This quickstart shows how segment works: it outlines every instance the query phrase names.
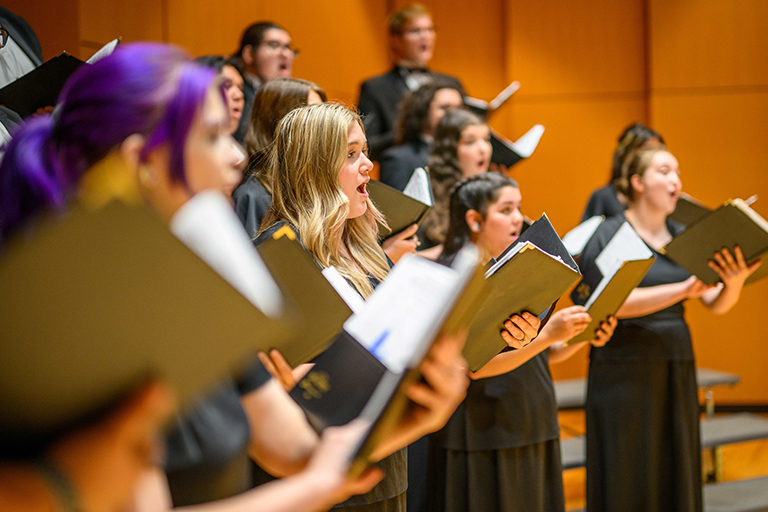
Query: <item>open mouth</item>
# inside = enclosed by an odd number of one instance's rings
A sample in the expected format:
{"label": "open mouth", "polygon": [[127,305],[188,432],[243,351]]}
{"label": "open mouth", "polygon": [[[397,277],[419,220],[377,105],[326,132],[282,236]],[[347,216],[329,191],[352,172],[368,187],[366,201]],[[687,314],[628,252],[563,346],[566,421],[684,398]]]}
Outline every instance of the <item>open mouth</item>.
{"label": "open mouth", "polygon": [[366,198],[368,197],[368,192],[367,194],[366,186],[367,182],[365,182],[363,183],[357,187],[357,191]]}

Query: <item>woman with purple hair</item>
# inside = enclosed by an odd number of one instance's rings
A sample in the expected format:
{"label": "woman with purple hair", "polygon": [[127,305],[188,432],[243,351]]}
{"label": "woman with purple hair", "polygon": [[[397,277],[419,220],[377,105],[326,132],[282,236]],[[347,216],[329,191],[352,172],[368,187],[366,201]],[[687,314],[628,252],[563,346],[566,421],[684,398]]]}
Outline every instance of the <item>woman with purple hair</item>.
{"label": "woman with purple hair", "polygon": [[[257,364],[239,383],[224,382],[190,414],[175,419],[173,432],[166,437],[167,479],[151,462],[150,438],[159,431],[161,413],[168,408],[155,393],[145,393],[127,416],[120,407],[95,427],[85,427],[65,435],[63,441],[42,440],[36,451],[50,456],[46,474],[6,460],[13,439],[0,440],[0,510],[51,510],[51,502],[59,501],[58,509],[114,512],[126,509],[138,484],[137,510],[156,510],[178,506],[231,498],[199,507],[199,511],[280,510],[311,511],[324,509],[352,494],[368,491],[382,476],[371,470],[357,481],[348,483],[345,475],[349,453],[362,431],[359,424],[336,429],[318,440],[298,408],[264,368]],[[63,90],[54,114],[30,120],[16,131],[0,167],[0,244],[44,209],[64,210],[71,199],[98,206],[117,197],[129,201],[145,201],[164,222],[170,222],[177,210],[199,191],[215,188],[227,194],[237,184],[242,153],[229,134],[224,97],[214,71],[192,63],[182,51],[161,44],[129,44],[94,65],[80,67]],[[294,476],[236,496],[247,488],[248,477],[240,472],[249,466],[241,463],[248,452],[272,471]],[[142,435],[114,427],[116,416],[122,425],[129,417],[142,427]],[[46,486],[52,499],[39,501],[39,491]],[[141,449],[132,449],[134,438],[144,441]],[[119,452],[110,447],[121,442],[128,448]],[[113,464],[100,464],[106,458]]]}

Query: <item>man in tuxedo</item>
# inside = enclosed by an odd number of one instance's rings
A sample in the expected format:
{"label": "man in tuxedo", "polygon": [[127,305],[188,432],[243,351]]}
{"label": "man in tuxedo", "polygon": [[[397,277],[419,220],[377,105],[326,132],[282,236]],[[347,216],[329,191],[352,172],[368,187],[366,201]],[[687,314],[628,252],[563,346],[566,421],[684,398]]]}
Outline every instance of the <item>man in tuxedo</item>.
{"label": "man in tuxedo", "polygon": [[367,80],[362,84],[358,107],[363,116],[372,159],[379,160],[382,151],[395,144],[394,127],[399,103],[408,91],[414,91],[431,79],[449,80],[463,93],[463,88],[457,78],[430,71],[427,66],[432,57],[435,41],[435,29],[430,12],[422,4],[411,4],[390,15],[388,23],[390,46],[394,56],[395,64],[393,69],[384,74]]}
{"label": "man in tuxedo", "polygon": [[289,78],[292,74],[292,64],[299,52],[292,47],[291,37],[286,29],[272,22],[266,22],[254,23],[246,29],[242,36],[239,50],[233,56],[240,65],[244,80],[243,92],[245,99],[244,106],[238,127],[233,136],[242,143],[250,121],[250,117],[256,92],[263,83],[274,78]]}

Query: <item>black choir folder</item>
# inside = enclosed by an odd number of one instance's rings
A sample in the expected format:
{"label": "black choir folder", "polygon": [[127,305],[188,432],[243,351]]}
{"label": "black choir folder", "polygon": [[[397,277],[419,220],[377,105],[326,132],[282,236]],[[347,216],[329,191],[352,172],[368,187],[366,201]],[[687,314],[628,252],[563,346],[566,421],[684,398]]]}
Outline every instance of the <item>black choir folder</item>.
{"label": "black choir folder", "polygon": [[478,296],[483,290],[483,280],[477,248],[470,246],[460,252],[451,267],[446,267],[417,256],[405,256],[395,267],[369,298],[362,310],[349,318],[344,325],[344,330],[331,347],[317,358],[314,366],[290,394],[304,410],[311,424],[319,431],[328,426],[343,425],[358,417],[371,420],[372,427],[356,453],[351,471],[358,474],[367,466],[369,455],[382,438],[399,422],[409,403],[404,390],[419,378],[418,366],[440,332],[454,333],[466,327],[477,305]]}
{"label": "black choir folder", "polygon": [[591,217],[583,222],[567,233],[562,239],[563,243],[571,256],[577,261],[586,246],[605,218],[604,216],[600,215]]}
{"label": "black choir folder", "polygon": [[486,285],[483,297],[472,321],[464,353],[470,370],[477,371],[507,347],[500,334],[504,321],[513,314],[527,311],[538,316],[543,314],[572,285],[580,278],[579,268],[569,254],[545,214],[525,231],[496,261],[486,272]]}
{"label": "black choir folder", "polygon": [[[25,118],[35,113],[38,109],[55,105],[59,94],[63,88],[65,83],[75,70],[86,63],[66,52],[62,53],[8,84],[0,90],[0,104],[5,106],[18,113],[20,117]],[[115,39],[103,47],[86,62],[91,64],[110,54],[119,43],[121,39]]]}
{"label": "black choir folder", "polygon": [[530,157],[536,148],[545,130],[543,125],[538,124],[533,127],[515,142],[508,140],[492,129],[491,132],[491,138],[492,154],[491,159],[492,163],[503,165],[509,168],[524,159]]}
{"label": "black choir folder", "polygon": [[274,233],[273,238],[258,246],[258,252],[286,298],[286,316],[294,324],[303,326],[300,342],[284,347],[282,354],[292,367],[310,360],[325,350],[333,341],[342,329],[343,324],[353,312],[323,275],[320,268],[311,256],[296,239],[295,233],[288,225]]}
{"label": "black choir folder", "polygon": [[[712,259],[716,251],[727,248],[732,252],[736,245],[740,246],[747,264],[768,256],[768,222],[756,212],[742,198],[728,201],[717,209],[696,221],[664,247],[661,252],[666,255],[707,284],[717,283],[720,279],[716,272],[709,268],[707,261]],[[768,264],[764,264],[747,279],[746,284],[750,284],[768,275]]]}
{"label": "black choir folder", "polygon": [[496,110],[520,88],[520,83],[516,81],[513,81],[492,100],[489,102],[468,96],[464,98],[465,106],[471,111],[479,116],[484,120]]}
{"label": "black choir folder", "polygon": [[592,319],[589,325],[582,333],[567,341],[566,345],[589,341],[596,338],[596,331],[609,315],[615,315],[633,289],[637,287],[655,260],[652,252],[634,230],[628,222],[624,222],[597,257],[594,266],[585,272],[580,283],[571,294],[574,304],[585,306]]}
{"label": "black choir folder", "polygon": [[261,350],[282,346],[294,339],[280,324],[265,315],[183,244],[147,210],[115,201],[98,210],[74,208],[64,217],[51,217],[39,223],[30,235],[23,234],[9,241],[0,260],[0,303],[0,433],[34,440],[63,430],[87,418],[92,418],[121,399],[145,378],[153,374],[172,385],[183,406],[218,380],[240,370]]}
{"label": "black choir folder", "polygon": [[427,171],[423,168],[416,168],[403,192],[374,180],[368,181],[367,188],[371,199],[387,221],[390,231],[380,226],[379,237],[384,239],[397,234],[414,224],[419,224],[433,205],[432,192]]}
{"label": "black choir folder", "polygon": [[685,226],[688,226],[701,219],[712,211],[702,203],[691,196],[687,194],[683,193],[678,199],[675,210],[669,217],[673,220]]}

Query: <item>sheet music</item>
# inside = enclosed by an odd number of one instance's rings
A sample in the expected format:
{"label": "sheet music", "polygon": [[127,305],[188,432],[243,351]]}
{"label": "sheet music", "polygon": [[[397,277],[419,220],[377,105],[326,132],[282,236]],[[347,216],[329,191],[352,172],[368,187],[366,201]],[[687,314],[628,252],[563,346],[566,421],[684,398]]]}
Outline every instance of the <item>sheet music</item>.
{"label": "sheet music", "polygon": [[572,256],[580,255],[591,238],[604,219],[604,216],[593,216],[577,226],[565,235],[562,239],[563,244]]}
{"label": "sheet music", "polygon": [[266,315],[274,318],[280,315],[282,310],[282,295],[271,275],[252,244],[229,202],[217,191],[208,190],[198,193],[178,210],[171,220],[170,229],[175,236],[246,298]]}
{"label": "sheet music", "polygon": [[530,130],[516,141],[511,144],[513,150],[519,155],[524,158],[527,158],[531,156],[538,144],[545,130],[544,125],[538,124],[533,126]]}
{"label": "sheet music", "polygon": [[401,373],[416,358],[420,358],[427,348],[424,343],[440,314],[444,309],[460,278],[459,273],[452,269],[417,256],[409,255],[402,258],[384,281],[369,298],[363,310],[349,318],[343,328],[349,333],[392,372]]}
{"label": "sheet music", "polygon": [[415,169],[403,191],[404,194],[429,206],[433,206],[433,202],[429,177],[427,171],[422,167]]}
{"label": "sheet music", "polygon": [[325,278],[333,287],[338,294],[351,310],[354,315],[362,311],[365,305],[365,301],[362,297],[337,270],[334,266],[323,269],[322,273]]}
{"label": "sheet music", "polygon": [[105,45],[100,49],[85,62],[89,64],[93,64],[98,61],[110,55],[116,48],[120,42],[120,37],[111,41]]}
{"label": "sheet music", "polygon": [[514,81],[509,85],[496,96],[488,105],[488,109],[492,111],[497,109],[499,107],[512,95],[520,88],[520,84],[518,81]]}

